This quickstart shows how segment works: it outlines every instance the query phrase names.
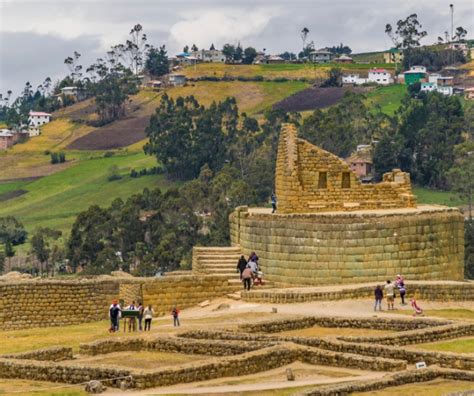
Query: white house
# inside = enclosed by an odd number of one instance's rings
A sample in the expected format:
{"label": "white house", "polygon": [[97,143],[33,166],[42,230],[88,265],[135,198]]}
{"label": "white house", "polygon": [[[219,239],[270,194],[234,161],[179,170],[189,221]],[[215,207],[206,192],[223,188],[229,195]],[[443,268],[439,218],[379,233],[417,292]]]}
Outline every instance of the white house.
{"label": "white house", "polygon": [[413,66],[411,66],[409,70],[410,72],[421,73],[426,73],[427,71],[426,67],[425,66],[415,65]]}
{"label": "white house", "polygon": [[342,77],[342,83],[344,84],[357,85],[361,85],[367,83],[373,83],[381,85],[387,85],[393,83],[393,79],[391,75],[387,70],[383,69],[371,69],[368,74],[368,78],[362,78],[357,74],[347,74]]}
{"label": "white house", "polygon": [[186,78],[184,75],[178,74],[170,74],[168,78],[170,86],[183,86],[186,82]]}
{"label": "white house", "polygon": [[50,113],[40,112],[36,112],[32,111],[29,113],[28,124],[28,132],[30,137],[34,136],[38,136],[40,134],[40,130],[39,127],[50,122],[51,120],[52,115]]}
{"label": "white house", "polygon": [[453,95],[453,87],[451,86],[441,86],[436,83],[430,82],[422,82],[421,85],[420,91],[425,92],[438,92],[444,95],[449,96]]}
{"label": "white house", "polygon": [[317,63],[327,63],[331,61],[333,57],[333,53],[330,52],[325,49],[321,49],[316,51],[312,51],[309,56],[310,61]]}
{"label": "white house", "polygon": [[429,74],[428,78],[428,82],[430,83],[437,84],[438,80],[441,76],[440,74],[434,73],[433,74]]}
{"label": "white house", "polygon": [[370,83],[375,83],[381,85],[388,85],[392,83],[393,83],[393,79],[390,73],[385,69],[371,69],[368,74],[367,82]]}
{"label": "white house", "polygon": [[356,85],[361,85],[367,82],[367,79],[365,78],[361,78],[359,74],[347,74],[342,76],[342,82],[343,84]]}
{"label": "white house", "polygon": [[202,49],[204,50],[194,51],[192,52],[192,56],[196,58],[198,61],[205,62],[223,63],[227,60],[225,56],[221,50],[206,50]]}

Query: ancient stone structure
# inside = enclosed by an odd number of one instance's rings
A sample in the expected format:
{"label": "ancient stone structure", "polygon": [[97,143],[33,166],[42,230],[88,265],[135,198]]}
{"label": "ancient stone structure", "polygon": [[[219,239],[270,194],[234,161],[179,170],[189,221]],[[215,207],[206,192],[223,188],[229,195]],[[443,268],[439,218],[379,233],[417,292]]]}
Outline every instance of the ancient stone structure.
{"label": "ancient stone structure", "polygon": [[382,184],[361,184],[358,178],[345,161],[332,154],[297,137],[295,125],[287,124],[282,127],[278,149],[275,183],[280,213],[303,213],[329,211],[333,210],[342,211],[351,211],[363,209],[404,208],[416,206],[415,198],[412,193],[409,175],[397,169],[384,175]]}
{"label": "ancient stone structure", "polygon": [[279,210],[274,214],[263,208],[238,207],[230,216],[231,240],[233,246],[240,246],[244,254],[257,251],[263,271],[270,281],[288,285],[313,285],[381,281],[394,278],[396,274],[401,273],[411,280],[463,280],[464,228],[463,216],[458,209],[439,206],[417,205],[411,190],[409,175],[398,170],[385,174],[383,183],[367,185],[361,184],[343,160],[297,137],[295,127],[287,124],[282,130],[279,144],[275,179]]}

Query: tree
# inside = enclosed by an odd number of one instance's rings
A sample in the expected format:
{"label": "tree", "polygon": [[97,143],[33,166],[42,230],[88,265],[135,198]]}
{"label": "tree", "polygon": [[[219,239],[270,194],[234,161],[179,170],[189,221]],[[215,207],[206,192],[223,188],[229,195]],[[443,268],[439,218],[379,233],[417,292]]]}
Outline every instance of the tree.
{"label": "tree", "polygon": [[70,72],[70,75],[73,82],[77,81],[75,80],[80,80],[82,76],[82,65],[79,64],[79,59],[82,55],[76,51],[75,50],[72,57],[70,56],[65,59],[64,62],[67,66]]}
{"label": "tree", "polygon": [[338,87],[342,86],[342,78],[343,74],[341,69],[336,67],[334,67],[330,69],[328,79],[324,81],[324,83],[320,86],[325,87]]}
{"label": "tree", "polygon": [[6,217],[0,217],[0,243],[6,244],[8,242],[16,246],[24,243],[27,237],[27,233],[22,223],[12,216],[8,216]]}
{"label": "tree", "polygon": [[296,60],[297,57],[296,54],[291,52],[286,51],[283,53],[279,54],[280,57],[287,61]]}
{"label": "tree", "polygon": [[234,56],[233,55],[233,60],[238,62],[242,60],[243,52],[243,50],[239,42],[237,46],[235,49]]}
{"label": "tree", "polygon": [[398,152],[399,148],[393,137],[387,135],[382,137],[375,147],[373,158],[373,162],[375,178],[378,182],[381,180],[384,173],[389,172],[398,167]]}
{"label": "tree", "polygon": [[385,32],[390,38],[394,44],[396,48],[404,50],[408,50],[412,48],[420,46],[420,40],[426,36],[427,36],[427,32],[419,29],[423,28],[422,27],[417,18],[417,14],[413,13],[403,20],[399,20],[396,25],[396,30],[394,31],[391,24],[386,24]]}
{"label": "tree", "polygon": [[469,213],[469,219],[473,219],[472,212],[473,203],[474,183],[474,142],[467,142],[456,147],[455,151],[456,159],[454,166],[450,170],[448,176],[453,190],[457,192],[462,199],[467,200]]}
{"label": "tree", "polygon": [[195,52],[198,51],[198,48],[194,43],[191,48],[191,51]]}
{"label": "tree", "polygon": [[453,39],[455,39],[459,42],[461,42],[466,36],[468,32],[462,26],[458,26],[460,27],[457,27],[455,32],[454,35]]}
{"label": "tree", "polygon": [[13,243],[9,240],[8,239],[5,243],[4,247],[5,255],[8,259],[8,267],[11,268],[11,258],[14,257],[16,252],[13,246]]}
{"label": "tree", "polygon": [[332,52],[334,54],[339,55],[346,54],[348,55],[352,53],[352,51],[350,47],[341,43],[340,44],[339,46],[328,47],[328,51]]}
{"label": "tree", "polygon": [[147,52],[147,57],[145,63],[145,70],[150,74],[157,77],[162,76],[169,73],[169,65],[167,53],[166,49],[164,45],[163,45],[158,48],[151,46]]}
{"label": "tree", "polygon": [[244,50],[244,54],[243,58],[242,63],[247,64],[252,64],[257,55],[257,51],[252,47],[248,47]]}
{"label": "tree", "polygon": [[185,45],[183,49],[183,50],[184,53],[188,53],[189,51],[189,46],[187,45]]}
{"label": "tree", "polygon": [[[35,230],[35,231],[31,239],[31,250],[40,263],[41,267],[41,273],[43,273],[45,268],[47,274],[51,273],[50,272],[50,268],[49,261],[52,250],[51,247],[51,242],[57,240],[62,235],[61,231],[54,230],[49,228],[39,228]],[[46,265],[44,269],[45,263]]]}
{"label": "tree", "polygon": [[149,46],[146,42],[147,38],[146,34],[142,33],[143,28],[140,24],[136,24],[131,30],[129,34],[130,39],[126,41],[125,50],[125,54],[129,61],[130,68],[135,75],[138,74],[143,64],[143,55],[146,50]]}
{"label": "tree", "polygon": [[229,44],[225,44],[223,47],[222,52],[225,57],[227,62],[233,61],[234,59],[236,49],[234,45]]}
{"label": "tree", "polygon": [[465,273],[466,279],[474,279],[474,220],[471,218],[467,220],[466,219],[464,228],[465,230],[464,239],[465,243],[464,248]]}
{"label": "tree", "polygon": [[213,43],[212,43],[209,49],[209,50],[214,51],[215,49],[215,47]]}
{"label": "tree", "polygon": [[300,35],[300,36],[302,40],[302,44],[303,52],[304,52],[306,47],[306,43],[307,37],[309,33],[309,29],[305,27],[301,30]]}

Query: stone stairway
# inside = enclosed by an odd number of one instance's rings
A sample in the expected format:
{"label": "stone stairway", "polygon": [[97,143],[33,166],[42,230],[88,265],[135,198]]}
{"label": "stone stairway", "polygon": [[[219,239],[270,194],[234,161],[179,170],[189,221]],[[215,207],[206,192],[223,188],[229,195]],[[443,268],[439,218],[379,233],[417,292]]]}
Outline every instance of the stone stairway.
{"label": "stone stairway", "polygon": [[[239,259],[242,254],[241,250],[239,246],[233,247],[193,247],[192,266],[192,273],[199,274],[213,275],[221,277],[226,277],[234,290],[241,290],[243,287],[236,268]],[[272,287],[272,283],[264,280],[264,285],[255,285],[252,289],[257,290],[263,288],[268,288]]]}

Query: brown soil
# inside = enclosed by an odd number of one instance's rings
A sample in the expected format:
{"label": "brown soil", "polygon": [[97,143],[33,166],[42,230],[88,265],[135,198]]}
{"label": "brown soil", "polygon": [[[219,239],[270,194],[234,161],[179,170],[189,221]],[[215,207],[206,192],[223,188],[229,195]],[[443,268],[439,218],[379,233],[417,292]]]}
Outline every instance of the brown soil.
{"label": "brown soil", "polygon": [[299,92],[284,99],[273,106],[276,109],[281,109],[287,111],[304,111],[325,108],[336,104],[341,101],[345,93],[349,90],[358,93],[362,93],[367,92],[367,88],[338,87],[318,88],[312,87]]}

